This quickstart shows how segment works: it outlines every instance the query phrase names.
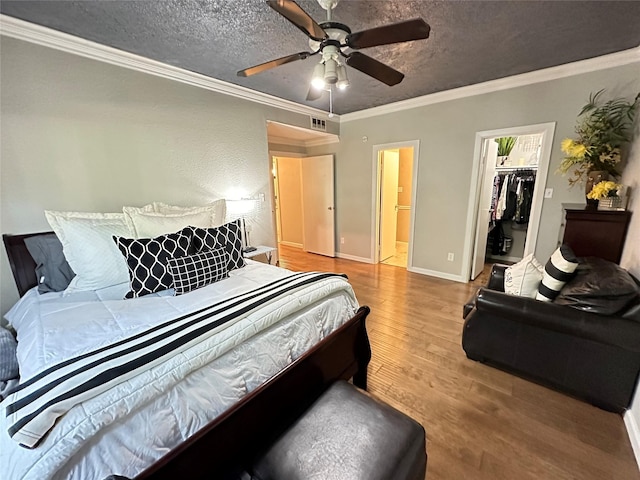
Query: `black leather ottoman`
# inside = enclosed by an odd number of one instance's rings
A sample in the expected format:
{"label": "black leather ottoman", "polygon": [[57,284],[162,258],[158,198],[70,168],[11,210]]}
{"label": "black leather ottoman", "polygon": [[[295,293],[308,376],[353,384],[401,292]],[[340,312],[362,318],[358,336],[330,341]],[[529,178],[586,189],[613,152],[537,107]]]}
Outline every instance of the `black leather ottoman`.
{"label": "black leather ottoman", "polygon": [[256,463],[253,469],[253,478],[260,480],[301,480],[306,479],[341,480],[380,480],[384,479],[405,480],[422,480],[425,476],[427,461],[425,431],[420,424],[393,408],[372,399],[347,382],[339,381],[332,385]]}

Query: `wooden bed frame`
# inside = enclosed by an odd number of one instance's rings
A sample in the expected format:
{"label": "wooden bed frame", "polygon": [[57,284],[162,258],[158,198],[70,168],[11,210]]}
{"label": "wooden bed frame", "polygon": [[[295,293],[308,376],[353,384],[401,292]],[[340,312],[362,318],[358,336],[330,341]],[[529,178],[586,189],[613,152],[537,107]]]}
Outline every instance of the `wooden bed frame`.
{"label": "wooden bed frame", "polygon": [[[137,480],[190,478],[230,478],[250,465],[257,455],[270,444],[335,380],[353,378],[353,383],[366,391],[367,381],[367,367],[371,356],[371,352],[365,325],[365,320],[370,310],[364,305],[344,324],[283,370],[214,419],[210,423],[137,476]],[[49,232],[21,235],[2,235],[12,271],[20,296],[37,284],[35,264],[24,243],[24,238]]]}

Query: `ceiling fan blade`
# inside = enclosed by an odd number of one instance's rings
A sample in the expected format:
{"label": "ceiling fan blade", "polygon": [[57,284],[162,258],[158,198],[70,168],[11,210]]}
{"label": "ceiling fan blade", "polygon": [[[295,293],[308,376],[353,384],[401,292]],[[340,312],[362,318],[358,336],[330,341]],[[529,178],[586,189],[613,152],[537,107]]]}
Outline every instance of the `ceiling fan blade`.
{"label": "ceiling fan blade", "polygon": [[346,61],[347,65],[360,71],[390,86],[396,85],[402,81],[404,77],[404,74],[370,57],[359,52],[353,52],[347,57]]}
{"label": "ceiling fan blade", "polygon": [[324,90],[315,88],[312,86],[310,86],[307,94],[306,99],[308,101],[314,101],[320,98],[324,92]]}
{"label": "ceiling fan blade", "polygon": [[347,36],[345,41],[346,45],[354,49],[359,49],[383,45],[429,38],[430,27],[423,19],[415,19],[354,33]]}
{"label": "ceiling fan blade", "polygon": [[248,77],[279,66],[295,61],[305,59],[312,55],[312,53],[304,51],[277,59],[254,66],[248,68],[237,72],[237,76],[244,77]]}
{"label": "ceiling fan blade", "polygon": [[309,37],[317,41],[320,41],[328,37],[326,33],[294,0],[267,0],[268,5],[287,19],[302,31]]}

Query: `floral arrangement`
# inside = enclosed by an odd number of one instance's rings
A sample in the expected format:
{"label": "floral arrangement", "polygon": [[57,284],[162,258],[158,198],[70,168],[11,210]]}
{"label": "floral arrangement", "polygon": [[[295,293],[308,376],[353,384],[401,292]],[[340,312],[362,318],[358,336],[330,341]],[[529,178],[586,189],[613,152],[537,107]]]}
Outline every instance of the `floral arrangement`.
{"label": "floral arrangement", "polygon": [[614,99],[602,103],[600,97],[604,90],[600,90],[595,94],[590,95],[588,103],[583,107],[579,114],[580,119],[576,127],[577,140],[567,138],[562,141],[561,148],[565,155],[557,171],[564,175],[573,169],[572,176],[569,180],[570,185],[583,182],[590,171],[603,171],[613,176],[619,176],[618,166],[621,160],[621,146],[630,141],[635,113],[640,103],[640,94],[637,95],[633,102],[629,102],[623,99]]}
{"label": "floral arrangement", "polygon": [[592,190],[587,194],[587,199],[598,200],[608,197],[618,197],[618,190],[623,186],[620,184],[618,184],[612,181],[601,181],[593,186]]}

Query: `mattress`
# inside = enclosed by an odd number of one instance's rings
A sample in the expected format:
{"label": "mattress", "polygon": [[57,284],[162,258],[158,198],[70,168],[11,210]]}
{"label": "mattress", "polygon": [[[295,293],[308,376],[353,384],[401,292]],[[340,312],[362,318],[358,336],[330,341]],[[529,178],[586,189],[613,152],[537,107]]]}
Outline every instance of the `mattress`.
{"label": "mattress", "polygon": [[[146,379],[133,378],[72,408],[61,418],[36,448],[28,449],[20,446],[8,436],[6,417],[0,415],[0,462],[8,479],[102,479],[111,474],[133,477],[208,423],[214,418],[289,364],[355,314],[358,305],[352,290],[346,281],[334,277],[265,306],[263,310],[224,329],[203,345],[198,346],[188,362],[181,357],[144,373]],[[18,358],[23,382],[59,362],[140,333],[162,322],[231,296],[238,295],[293,273],[286,270],[248,260],[246,268],[234,270],[227,279],[182,296],[173,296],[171,291],[131,300],[121,300],[128,286],[121,285],[98,291],[64,296],[58,293],[40,295],[34,290],[27,293],[6,316],[18,334]],[[7,403],[6,399],[0,406],[4,412]]]}

